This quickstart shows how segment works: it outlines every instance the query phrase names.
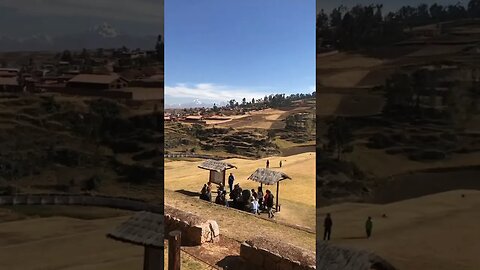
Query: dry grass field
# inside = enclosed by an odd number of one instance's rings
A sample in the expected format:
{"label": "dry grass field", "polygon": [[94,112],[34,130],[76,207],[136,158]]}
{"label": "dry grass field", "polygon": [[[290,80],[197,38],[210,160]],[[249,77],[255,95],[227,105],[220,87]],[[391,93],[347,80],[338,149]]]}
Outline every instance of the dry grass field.
{"label": "dry grass field", "polygon": [[[324,235],[322,226],[325,213],[331,213],[333,219],[332,242],[340,245],[373,251],[386,259],[399,269],[451,270],[449,269],[475,270],[480,263],[478,252],[480,248],[480,231],[477,226],[480,222],[480,191],[458,190],[382,205],[378,205],[347,203],[322,208],[318,208],[317,233],[320,238]],[[373,218],[373,237],[365,240],[364,223],[369,215]],[[386,217],[382,217],[385,213]]]}
{"label": "dry grass field", "polygon": [[38,270],[42,269],[59,270],[92,270],[96,269],[109,270],[127,270],[142,269],[143,259],[143,248],[141,247],[115,241],[107,238],[106,234],[129,217],[127,216],[113,218],[86,220],[63,217],[34,218],[0,223],[0,269],[19,270]]}
{"label": "dry grass field", "polygon": [[[281,211],[276,217],[279,221],[283,221],[290,224],[313,228],[315,227],[315,152],[308,152],[287,157],[270,157],[270,167],[275,170],[279,170],[290,176],[293,180],[288,180],[282,181],[280,185],[279,202],[282,206]],[[165,185],[166,189],[174,191],[181,190],[192,192],[200,192],[201,188],[208,180],[209,172],[198,168],[201,161],[171,161],[165,163]],[[258,168],[265,167],[267,158],[257,160],[238,159],[230,159],[225,161],[235,165],[239,168],[227,171],[234,174],[236,181],[244,189],[258,188],[259,184],[246,179]],[[276,186],[264,186],[264,189],[270,189],[275,194]],[[283,167],[278,169],[280,160],[283,160]]]}

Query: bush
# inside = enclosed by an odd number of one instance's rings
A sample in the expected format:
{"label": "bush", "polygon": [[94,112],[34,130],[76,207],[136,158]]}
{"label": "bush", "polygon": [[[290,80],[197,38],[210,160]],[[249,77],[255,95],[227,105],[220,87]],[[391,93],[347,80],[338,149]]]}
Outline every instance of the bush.
{"label": "bush", "polygon": [[85,181],[85,190],[89,191],[96,190],[100,187],[101,183],[102,182],[100,177],[97,175],[95,175]]}

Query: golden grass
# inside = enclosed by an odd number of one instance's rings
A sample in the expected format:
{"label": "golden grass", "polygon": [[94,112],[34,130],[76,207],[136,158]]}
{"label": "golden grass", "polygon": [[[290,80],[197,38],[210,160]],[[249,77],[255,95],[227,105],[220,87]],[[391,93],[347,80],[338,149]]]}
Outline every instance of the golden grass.
{"label": "golden grass", "polygon": [[[237,158],[225,160],[235,165],[239,168],[227,171],[233,173],[235,177],[235,182],[240,184],[243,189],[257,189],[259,184],[246,179],[258,168],[265,167],[266,159],[270,159],[270,169],[279,170],[290,176],[293,179],[280,182],[279,202],[282,206],[282,210],[277,219],[291,224],[314,228],[315,218],[316,191],[315,188],[315,153],[310,152],[287,157],[272,157],[255,160],[249,160]],[[203,170],[196,167],[202,162],[178,161],[172,161],[165,164],[165,188],[169,190],[185,190],[193,192],[199,192],[204,184],[208,182],[209,171]],[[276,186],[264,186],[264,191],[269,188],[275,194],[276,190]],[[280,160],[283,160],[283,167],[278,169]]]}
{"label": "golden grass", "polygon": [[480,158],[480,153],[458,154],[453,155],[450,159],[442,161],[424,162],[413,161],[402,155],[390,155],[381,150],[372,149],[362,146],[355,146],[354,151],[351,153],[346,155],[346,159],[352,161],[365,172],[377,177],[385,177],[414,171],[435,168],[452,168],[466,166],[478,165]]}
{"label": "golden grass", "polygon": [[[477,224],[480,220],[480,191],[458,190],[398,202],[384,205],[356,204],[343,204],[326,207],[319,209],[317,233],[319,236],[323,235],[323,218],[327,212],[331,213],[333,221],[332,242],[339,245],[370,250],[383,257],[399,269],[447,270],[451,269],[474,270],[480,263],[478,252],[480,248],[480,231]],[[369,215],[373,217],[373,233],[371,239],[365,240],[364,223]],[[388,216],[382,219],[383,214]],[[460,196],[465,193],[465,197]]]}

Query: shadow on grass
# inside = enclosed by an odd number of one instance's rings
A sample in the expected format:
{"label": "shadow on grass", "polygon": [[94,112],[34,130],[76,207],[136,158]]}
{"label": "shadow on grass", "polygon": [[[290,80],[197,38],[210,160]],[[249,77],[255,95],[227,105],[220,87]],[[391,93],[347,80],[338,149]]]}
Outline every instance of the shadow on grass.
{"label": "shadow on grass", "polygon": [[181,193],[181,194],[193,197],[197,197],[201,194],[197,192],[194,192],[182,189],[180,190],[176,190],[175,192]]}
{"label": "shadow on grass", "polygon": [[232,270],[244,270],[251,269],[246,264],[244,260],[239,256],[227,256],[227,257],[216,263],[216,265],[221,268],[219,269]]}

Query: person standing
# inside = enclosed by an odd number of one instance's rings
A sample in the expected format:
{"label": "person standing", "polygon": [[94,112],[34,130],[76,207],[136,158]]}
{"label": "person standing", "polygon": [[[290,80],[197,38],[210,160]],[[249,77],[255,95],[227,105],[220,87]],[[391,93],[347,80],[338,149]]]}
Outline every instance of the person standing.
{"label": "person standing", "polygon": [[254,198],[251,203],[250,208],[251,206],[251,211],[253,214],[257,214],[260,215],[259,211],[258,210],[258,202],[256,198]]}
{"label": "person standing", "polygon": [[282,160],[280,160],[279,165],[280,168],[282,168]]}
{"label": "person standing", "polygon": [[267,209],[269,218],[273,218],[274,216],[273,211],[274,197],[270,190],[266,190],[266,202],[265,202]]}
{"label": "person standing", "polygon": [[331,232],[331,231],[333,224],[330,214],[331,213],[327,213],[327,214],[324,220],[324,235],[323,239],[324,241],[327,240],[327,241],[330,240]]}
{"label": "person standing", "polygon": [[230,192],[230,193],[232,192],[235,178],[234,179],[233,173],[230,173],[229,178],[228,176],[228,181]]}
{"label": "person standing", "polygon": [[369,216],[366,222],[365,226],[366,230],[367,238],[370,238],[372,232],[373,226],[372,218]]}
{"label": "person standing", "polygon": [[263,209],[263,200],[264,195],[262,189],[262,187],[258,187],[257,198],[258,198],[259,206],[259,211]]}
{"label": "person standing", "polygon": [[266,164],[266,168],[269,168],[269,164],[270,164],[269,160],[267,158]]}

